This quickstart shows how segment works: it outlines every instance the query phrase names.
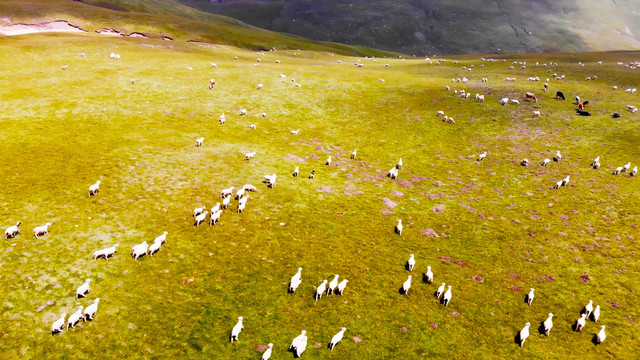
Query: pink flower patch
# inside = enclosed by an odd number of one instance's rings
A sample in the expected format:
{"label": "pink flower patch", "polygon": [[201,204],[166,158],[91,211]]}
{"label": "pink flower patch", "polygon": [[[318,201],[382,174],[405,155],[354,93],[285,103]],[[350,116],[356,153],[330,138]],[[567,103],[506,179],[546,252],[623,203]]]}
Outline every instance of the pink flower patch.
{"label": "pink flower patch", "polygon": [[619,303],[615,302],[617,301],[612,301],[614,302],[611,302],[611,306],[614,308],[618,308],[619,307]]}
{"label": "pink flower patch", "polygon": [[359,337],[355,336],[351,339],[356,343],[359,343],[363,340]]}
{"label": "pink flower patch", "polygon": [[438,327],[437,323],[430,323],[430,327],[435,329],[436,328]]}
{"label": "pink flower patch", "polygon": [[263,352],[267,350],[268,346],[260,344],[258,345],[256,345],[256,350],[259,352]]}
{"label": "pink flower patch", "polygon": [[385,197],[384,199],[383,197],[383,201],[386,207],[387,205],[387,207],[392,209],[396,207],[397,207],[398,204],[395,202]]}
{"label": "pink flower patch", "polygon": [[583,283],[587,283],[589,280],[589,276],[587,275],[584,275],[580,276],[580,278]]}
{"label": "pink flower patch", "polygon": [[555,280],[555,278],[553,276],[547,275],[545,277],[548,282],[554,282]]}
{"label": "pink flower patch", "polygon": [[451,258],[446,256],[440,256],[439,259],[445,261],[450,262],[451,260]]}
{"label": "pink flower patch", "polygon": [[392,196],[401,197],[404,195],[402,192],[399,191],[395,191],[395,190],[391,192],[391,194]]}
{"label": "pink flower patch", "polygon": [[512,290],[517,291],[521,291],[521,288],[518,286],[514,285],[513,287],[512,285]]}
{"label": "pink flower patch", "polygon": [[382,209],[381,211],[383,215],[393,215],[393,212],[387,209]]}
{"label": "pink flower patch", "polygon": [[321,348],[322,346],[323,345],[319,343],[315,343],[315,348]]}
{"label": "pink flower patch", "polygon": [[465,262],[461,260],[456,260],[454,263],[459,266],[466,266],[469,265]]}
{"label": "pink flower patch", "polygon": [[441,213],[445,211],[445,206],[441,204],[437,205],[433,208],[433,210],[436,214],[437,213]]}
{"label": "pink flower patch", "polygon": [[412,183],[409,181],[408,181],[401,179],[396,179],[396,182],[401,186],[408,188],[412,186]]}
{"label": "pink flower patch", "polygon": [[474,280],[478,282],[482,282],[480,283],[484,282],[484,279],[481,277],[476,275],[476,276],[473,277]]}
{"label": "pink flower patch", "polygon": [[452,316],[455,317],[459,316],[459,313],[458,313],[454,311],[450,312],[451,317]]}
{"label": "pink flower patch", "polygon": [[421,234],[425,236],[431,236],[429,237],[439,238],[439,236],[434,230],[429,228],[430,229],[423,229],[421,230]]}
{"label": "pink flower patch", "polygon": [[401,330],[403,333],[406,333],[410,330],[406,327],[402,327]]}

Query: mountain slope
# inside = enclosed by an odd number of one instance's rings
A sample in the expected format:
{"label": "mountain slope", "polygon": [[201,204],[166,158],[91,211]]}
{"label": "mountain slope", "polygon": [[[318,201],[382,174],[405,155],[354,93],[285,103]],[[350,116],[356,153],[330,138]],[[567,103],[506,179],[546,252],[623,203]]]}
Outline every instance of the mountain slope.
{"label": "mountain slope", "polygon": [[49,0],[44,2],[31,0],[10,0],[0,2],[0,25],[23,22],[28,23],[35,23],[63,19],[88,31],[95,31],[104,27],[113,28],[123,33],[140,32],[156,38],[165,35],[181,41],[192,40],[229,45],[251,49],[301,49],[332,52],[341,54],[379,56],[396,56],[396,54],[378,50],[333,43],[313,41],[294,35],[282,34],[253,27],[240,21],[223,16],[206,13],[171,0],[91,1]]}
{"label": "mountain slope", "polygon": [[466,0],[462,1],[408,0],[404,1],[382,0],[371,2],[352,0],[226,0],[213,2],[209,0],[180,0],[184,3],[208,12],[226,15],[265,29],[295,34],[318,40],[333,41],[413,54],[436,53],[454,54],[471,53],[573,51],[631,49],[640,47],[640,1],[564,0],[512,0]]}

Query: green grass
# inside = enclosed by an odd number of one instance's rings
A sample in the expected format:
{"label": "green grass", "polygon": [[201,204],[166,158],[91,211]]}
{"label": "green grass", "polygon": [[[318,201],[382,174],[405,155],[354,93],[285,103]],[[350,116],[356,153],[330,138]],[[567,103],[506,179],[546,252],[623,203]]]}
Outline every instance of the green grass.
{"label": "green grass", "polygon": [[[22,234],[3,242],[0,260],[2,296],[0,322],[0,358],[173,358],[258,359],[257,344],[275,343],[273,358],[289,358],[285,347],[305,328],[310,339],[305,359],[384,359],[432,356],[446,358],[634,358],[638,350],[638,249],[639,204],[638,179],[611,175],[612,168],[639,159],[637,116],[625,110],[625,104],[637,104],[637,96],[611,90],[612,84],[624,89],[638,83],[639,75],[614,63],[638,58],[638,53],[617,53],[510,55],[507,63],[487,63],[480,69],[479,56],[461,57],[438,66],[421,61],[363,60],[363,69],[351,65],[357,59],[310,52],[279,51],[265,54],[259,66],[253,66],[257,53],[226,46],[209,47],[192,43],[103,37],[96,34],[52,34],[0,38],[0,101],[4,106],[0,118],[0,227],[22,221]],[[225,210],[219,225],[194,227],[190,212],[199,205],[213,206],[222,188],[256,184],[243,214]],[[48,332],[53,321],[100,296],[97,319],[54,337]],[[168,230],[168,241],[157,255],[134,261],[129,255],[131,246],[154,237]],[[345,294],[312,301],[314,287],[336,274],[349,280]],[[601,320],[576,334],[569,328],[589,299],[602,306]],[[459,99],[444,91],[446,85],[462,89],[451,77],[472,77],[466,89],[487,94],[485,103]],[[541,83],[525,82],[527,76],[547,77],[546,68],[532,66],[537,61],[559,63],[552,71],[567,77],[563,82],[550,81],[550,93],[541,92]],[[403,266],[411,252],[418,259],[409,297],[397,293],[408,274]],[[541,102],[502,107],[497,100],[506,95],[520,99],[527,90],[537,93]],[[446,309],[431,296],[441,281],[453,286],[453,301]],[[576,117],[570,101],[576,94],[591,101],[592,117]],[[109,261],[93,261],[92,252],[119,242],[119,252]],[[531,337],[523,349],[512,341],[525,322],[531,322]],[[286,294],[287,282],[301,265],[303,282],[296,294]],[[73,291],[87,278],[94,279],[89,297],[76,302]],[[238,316],[246,318],[239,342],[230,345],[228,335]],[[550,311],[555,314],[551,337],[538,335],[537,329]],[[348,328],[344,339],[331,354],[325,347],[342,325]],[[405,164],[396,182],[382,176],[401,156]],[[590,343],[600,324],[607,325],[608,340],[598,347]],[[30,229],[51,221],[50,235],[35,240]],[[260,183],[262,175],[276,172],[280,179],[273,190]],[[534,164],[561,151],[565,160],[542,168]],[[430,264],[437,284],[421,284],[420,276]],[[514,58],[531,64],[526,70],[505,70]],[[570,173],[571,186],[555,191],[548,188]],[[438,109],[457,119],[455,125],[442,123],[435,115]],[[100,195],[88,198],[88,185],[102,179]],[[392,215],[383,215],[385,197],[397,202]],[[421,229],[433,229],[448,236],[433,238],[422,235]],[[532,307],[523,300],[530,287],[537,288]],[[405,220],[402,237],[392,233],[397,219]],[[596,172],[587,166],[599,154],[603,167]],[[564,91],[569,101],[551,99],[556,90]],[[244,152],[258,151],[253,161],[243,161]],[[484,163],[474,160],[482,151],[490,151]],[[50,299],[55,303],[38,313],[35,309]],[[205,136],[204,147],[194,148],[195,138]],[[217,118],[224,111],[228,124],[220,127]],[[209,77],[218,81],[214,90],[206,89]],[[111,51],[121,54],[120,62],[108,59]],[[356,161],[347,159],[353,148],[359,149]],[[622,119],[611,120],[611,112],[622,111]],[[332,154],[335,167],[321,165]],[[504,83],[505,76],[517,76],[517,83]],[[288,176],[299,165],[301,178]],[[294,77],[303,87],[294,88],[289,78]],[[526,156],[533,166],[518,166]],[[247,108],[248,116],[240,117],[238,108]],[[459,68],[475,64],[470,74]],[[535,108],[545,116],[530,118]],[[305,178],[315,168],[316,180]],[[598,74],[598,81],[581,80]],[[291,154],[306,159],[296,163]]]}

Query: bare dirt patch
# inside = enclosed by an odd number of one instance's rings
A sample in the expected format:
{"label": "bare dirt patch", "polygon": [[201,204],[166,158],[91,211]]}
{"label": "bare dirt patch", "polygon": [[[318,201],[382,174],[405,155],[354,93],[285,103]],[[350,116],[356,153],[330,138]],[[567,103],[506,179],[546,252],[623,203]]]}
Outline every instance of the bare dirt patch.
{"label": "bare dirt patch", "polygon": [[20,23],[0,26],[0,34],[7,36],[13,36],[33,33],[56,32],[87,32],[79,27],[71,24],[65,20],[56,20],[56,21],[31,24]]}

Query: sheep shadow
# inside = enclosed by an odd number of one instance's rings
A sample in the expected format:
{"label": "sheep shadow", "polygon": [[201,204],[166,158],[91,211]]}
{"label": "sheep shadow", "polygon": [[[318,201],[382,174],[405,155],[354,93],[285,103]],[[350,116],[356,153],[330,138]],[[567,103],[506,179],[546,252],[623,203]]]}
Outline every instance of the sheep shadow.
{"label": "sheep shadow", "polygon": [[595,345],[599,345],[597,334],[593,334],[595,335],[593,336],[591,342]]}
{"label": "sheep shadow", "polygon": [[528,304],[529,296],[528,294],[524,296],[524,303]]}
{"label": "sheep shadow", "polygon": [[294,348],[290,346],[287,351],[293,354],[294,358],[300,358],[300,355],[298,354],[297,349],[294,349]]}
{"label": "sheep shadow", "polygon": [[404,291],[404,287],[401,286],[398,291],[400,293],[398,294],[405,295],[409,295],[407,294],[409,293]]}
{"label": "sheep shadow", "polygon": [[541,322],[541,323],[538,329],[539,334],[544,335],[546,335],[545,326],[544,327],[544,322]]}
{"label": "sheep shadow", "polygon": [[427,284],[431,284],[431,282],[430,282],[428,277],[425,272],[424,274],[423,272],[422,279],[423,283]]}
{"label": "sheep shadow", "polygon": [[[408,262],[406,262],[405,265],[405,270],[409,271],[413,271],[410,269],[410,266]],[[396,232],[397,234],[397,229]]]}
{"label": "sheep shadow", "polygon": [[518,345],[519,346],[521,341],[520,337],[520,333],[519,330],[514,338],[514,343]]}

